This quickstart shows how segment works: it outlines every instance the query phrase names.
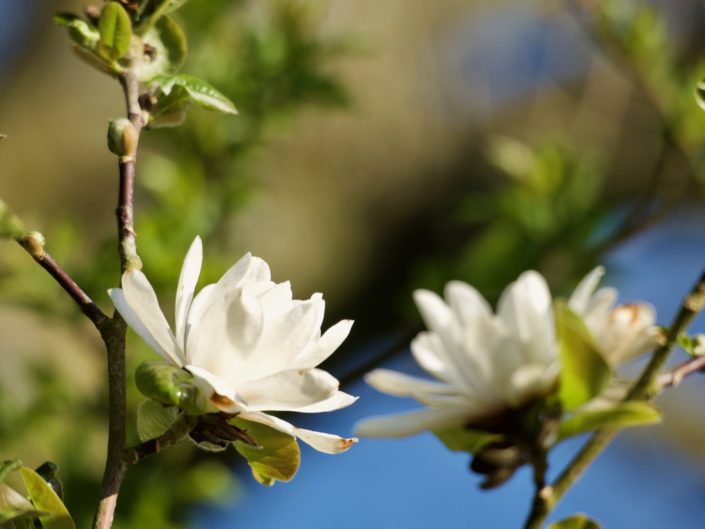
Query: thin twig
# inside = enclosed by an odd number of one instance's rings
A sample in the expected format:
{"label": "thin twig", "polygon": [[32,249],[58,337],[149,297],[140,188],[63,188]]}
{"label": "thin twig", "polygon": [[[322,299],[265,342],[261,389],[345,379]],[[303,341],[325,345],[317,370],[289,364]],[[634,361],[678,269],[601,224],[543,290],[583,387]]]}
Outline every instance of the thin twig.
{"label": "thin twig", "polygon": [[664,388],[677,386],[684,378],[692,374],[704,371],[705,369],[705,355],[695,357],[684,362],[672,369],[660,375],[657,380],[659,387]]}
{"label": "thin twig", "polygon": [[[699,279],[685,298],[669,329],[665,343],[655,351],[650,361],[624,400],[639,400],[653,398],[660,388],[656,383],[658,379],[658,372],[665,362],[678,340],[678,336],[685,331],[696,315],[702,311],[705,306],[705,270]],[[551,487],[541,489],[536,492],[530,513],[525,524],[524,529],[539,529],[552,509],[567,491],[583,473],[592,462],[620,431],[616,430],[601,430],[596,432],[573,459]]]}
{"label": "thin twig", "polygon": [[83,314],[100,330],[109,319],[92,300],[44,248],[43,240],[37,240],[41,236],[35,232],[30,232],[17,241],[32,257],[40,266],[46,270],[77,304]]}
{"label": "thin twig", "polygon": [[[117,502],[118,494],[129,463],[125,457],[126,393],[125,342],[127,327],[119,313],[115,312],[111,325],[103,335],[107,351],[109,396],[109,433],[107,455],[101,490],[101,495],[93,525],[93,529],[111,529]],[[133,209],[136,150],[142,125],[142,116],[139,103],[139,85],[136,75],[128,69],[120,78],[125,97],[128,116],[135,130],[134,145],[133,151],[119,159],[119,191],[118,206],[116,211],[118,234],[118,248],[122,272],[142,266],[136,251],[136,238],[133,222]]]}

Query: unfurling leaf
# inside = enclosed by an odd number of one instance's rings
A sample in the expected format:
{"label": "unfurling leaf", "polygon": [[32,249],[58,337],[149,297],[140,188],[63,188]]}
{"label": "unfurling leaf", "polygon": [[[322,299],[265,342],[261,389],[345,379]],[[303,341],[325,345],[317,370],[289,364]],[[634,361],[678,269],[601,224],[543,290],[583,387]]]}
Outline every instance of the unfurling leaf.
{"label": "unfurling leaf", "polygon": [[499,435],[481,431],[465,428],[461,426],[442,430],[434,430],[433,432],[450,451],[463,451],[474,454],[488,444],[501,438]]}
{"label": "unfurling leaf", "polygon": [[123,7],[118,2],[112,1],[104,6],[98,23],[99,41],[97,50],[100,56],[111,62],[123,57],[129,51],[132,34],[131,22],[129,16]]}
{"label": "unfurling leaf", "polygon": [[253,447],[241,441],[236,441],[234,445],[237,451],[248,461],[255,479],[264,485],[271,486],[277,481],[288,481],[293,478],[300,464],[300,449],[295,438],[264,425],[240,419],[236,418],[230,420],[230,423],[243,430],[258,443],[261,447]]}
{"label": "unfurling leaf", "polygon": [[548,529],[601,529],[598,523],[583,514],[579,514],[555,523],[549,526]]}
{"label": "unfurling leaf", "polygon": [[160,89],[162,93],[168,96],[175,89],[179,87],[185,90],[191,100],[201,107],[207,110],[215,111],[232,114],[237,114],[237,111],[233,103],[225,96],[208,83],[191,75],[183,74],[170,77],[158,77],[152,80]]}
{"label": "unfurling leaf", "polygon": [[559,427],[559,440],[584,433],[607,428],[613,428],[618,429],[655,423],[661,421],[661,415],[655,407],[647,402],[635,401],[621,403],[611,408],[586,412],[578,413],[562,422]]}
{"label": "unfurling leaf", "polygon": [[141,33],[146,31],[153,25],[162,19],[163,16],[177,10],[189,0],[154,0],[151,2],[143,2],[138,12],[138,17],[139,21],[137,24],[136,30]]}
{"label": "unfurling leaf", "polygon": [[610,370],[608,364],[594,345],[589,331],[580,317],[570,310],[565,302],[557,301],[555,308],[555,314],[561,364],[559,398],[565,410],[572,411],[599,394],[604,388],[610,376]]}
{"label": "unfurling leaf", "polygon": [[175,423],[179,415],[179,409],[173,406],[165,406],[153,400],[146,400],[140,404],[137,410],[137,421],[136,421],[138,437],[143,442],[156,438],[168,431],[171,426]]}
{"label": "unfurling leaf", "polygon": [[184,370],[171,365],[155,361],[141,363],[136,372],[136,385],[140,392],[145,396],[167,406],[175,406],[192,415],[199,415],[208,412],[208,397],[192,376]]}
{"label": "unfurling leaf", "polygon": [[181,67],[185,60],[187,52],[187,39],[182,29],[171,17],[165,16],[158,21],[152,28],[144,34],[143,39],[145,50],[138,72],[139,81],[147,82],[158,76],[166,76],[175,74]]}
{"label": "unfurling leaf", "polygon": [[76,15],[65,13],[55,14],[53,19],[56,24],[67,28],[70,38],[78,45],[83,48],[93,51],[97,48],[100,38],[99,30],[89,22]]}
{"label": "unfurling leaf", "polygon": [[30,498],[36,509],[42,513],[39,517],[42,525],[43,529],[75,529],[75,525],[68,511],[62,501],[47,482],[38,474],[33,470],[27,467],[23,467],[19,470]]}

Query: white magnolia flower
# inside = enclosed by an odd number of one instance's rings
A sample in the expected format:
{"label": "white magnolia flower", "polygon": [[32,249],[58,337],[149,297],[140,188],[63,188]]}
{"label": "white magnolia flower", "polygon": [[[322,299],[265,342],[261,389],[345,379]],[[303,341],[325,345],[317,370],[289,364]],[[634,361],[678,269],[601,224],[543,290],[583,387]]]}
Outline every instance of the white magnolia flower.
{"label": "white magnolia flower", "polygon": [[549,392],[556,386],[559,364],[552,301],[545,279],[538,272],[529,271],[521,275],[516,282],[508,286],[500,297],[496,316],[487,302],[473,287],[458,281],[450,282],[445,289],[445,301],[430,291],[420,290],[413,293],[416,303],[429,330],[421,333],[412,341],[411,350],[416,362],[438,381],[426,380],[383,369],[374,370],[366,378],[367,382],[380,391],[396,396],[409,396],[426,405],[425,409],[392,416],[371,418],[358,424],[356,430],[359,435],[371,437],[393,437],[411,435],[425,430],[472,424],[507,409],[518,408],[532,399]]}
{"label": "white magnolia flower", "polygon": [[653,306],[646,303],[636,303],[616,305],[617,292],[614,288],[604,287],[595,291],[600,280],[605,272],[604,267],[596,267],[578,285],[569,300],[569,307],[577,314],[582,317],[592,336],[595,344],[609,364],[613,366],[631,359],[652,349],[662,341],[662,332],[655,324],[656,313]]}
{"label": "white magnolia flower", "polygon": [[202,261],[202,243],[197,236],[186,255],[177,288],[175,308],[175,333],[170,327],[159,306],[155,292],[144,274],[139,271],[126,272],[122,277],[122,289],[111,289],[109,294],[117,309],[129,325],[155,351],[172,364],[188,371],[211,391],[211,402],[220,410],[270,427],[300,439],[323,453],[339,453],[349,448],[356,440],[298,428],[264,411],[324,412],[340,409],[353,403],[357,398],[338,390],[339,382],[328,372],[315,368],[337,349],[350,332],[352,320],[341,321],[320,335],[325,304],[320,293],[306,301],[293,300],[290,284],[271,282],[269,265],[261,259],[247,254],[228,270],[217,283],[208,285],[194,296]]}

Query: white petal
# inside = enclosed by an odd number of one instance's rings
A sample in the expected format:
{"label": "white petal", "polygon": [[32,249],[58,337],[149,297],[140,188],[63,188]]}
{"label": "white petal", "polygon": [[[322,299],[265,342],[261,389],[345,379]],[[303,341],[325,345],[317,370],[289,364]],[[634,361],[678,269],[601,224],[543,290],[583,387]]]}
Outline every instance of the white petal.
{"label": "white petal", "polygon": [[414,299],[421,315],[428,329],[440,335],[446,331],[452,320],[452,314],[450,309],[443,300],[436,293],[426,290],[416,290],[413,294]]}
{"label": "white petal", "polygon": [[200,237],[196,237],[190,247],[185,257],[179,279],[176,296],[175,307],[175,324],[176,340],[180,347],[184,350],[186,344],[184,339],[186,330],[186,321],[190,306],[193,299],[195,289],[200,273],[202,262],[202,243]]}
{"label": "white petal", "polygon": [[127,303],[149,333],[171,360],[179,367],[183,366],[185,359],[183,354],[177,344],[166,319],[160,308],[155,292],[144,274],[136,270],[122,274],[122,291]]}
{"label": "white petal", "polygon": [[457,394],[457,390],[452,386],[445,384],[422,379],[386,369],[377,369],[365,375],[365,381],[371,386],[380,391],[393,396],[406,397],[410,396],[417,398],[430,394],[452,395]]}
{"label": "white petal", "polygon": [[341,391],[337,391],[328,398],[307,406],[298,407],[291,410],[300,413],[314,413],[334,411],[349,406],[355,402],[359,398]]}
{"label": "white petal", "polygon": [[519,407],[532,399],[543,395],[549,392],[555,384],[558,373],[557,363],[549,367],[539,364],[528,364],[522,366],[514,372],[508,382],[506,394],[507,403],[513,407]]}
{"label": "white petal", "polygon": [[170,350],[164,349],[143,323],[137,314],[133,310],[126,300],[122,289],[115,288],[107,291],[116,308],[122,317],[127,323],[147,344],[151,348],[167,361],[170,362],[178,367],[182,367],[183,364],[176,349]]}
{"label": "white petal", "polygon": [[473,415],[473,410],[424,409],[390,416],[373,417],[362,421],[356,425],[354,429],[356,434],[362,437],[380,438],[393,437],[403,437],[413,435],[427,430],[440,429],[465,424]]}
{"label": "white petal", "polygon": [[248,252],[227,271],[221,278],[218,283],[221,288],[237,288],[258,282],[271,280],[271,275],[269,267],[265,261],[257,257],[254,257]]}
{"label": "white petal", "polygon": [[356,438],[348,439],[343,438],[333,435],[296,428],[288,422],[273,416],[260,412],[245,412],[240,414],[241,418],[269,426],[283,433],[299,438],[311,446],[315,449],[325,453],[333,454],[342,452],[348,449],[353,444],[357,442]]}
{"label": "white petal", "polygon": [[297,428],[295,430],[297,437],[315,449],[323,453],[332,454],[338,454],[346,451],[359,441],[357,438],[343,438],[336,435]]}
{"label": "white petal", "polygon": [[544,278],[536,272],[529,271],[524,273],[513,283],[506,288],[502,294],[498,303],[498,316],[517,337],[521,345],[520,350],[523,356],[516,366],[529,362],[548,364],[557,356],[557,352],[555,336],[555,325],[552,308],[552,301],[549,290]]}
{"label": "white petal", "polygon": [[411,342],[411,348],[412,354],[416,362],[429,374],[438,379],[448,383],[456,383],[458,378],[456,374],[451,371],[450,367],[445,361],[445,353],[439,353],[444,349],[444,345],[440,339],[436,334],[424,331],[418,334]]}
{"label": "white petal", "polygon": [[308,369],[316,367],[328,358],[343,342],[349,334],[353,324],[353,320],[342,320],[329,328],[320,338],[315,346],[307,350],[303,351],[301,355],[297,357],[291,367],[293,368]]}
{"label": "white petal", "polygon": [[262,379],[240,384],[237,388],[237,392],[250,409],[257,411],[287,411],[315,404],[330,397],[337,391],[339,384],[335,378],[325,371],[317,369],[310,370],[296,370],[281,372]]}
{"label": "white petal", "polygon": [[588,274],[584,277],[575,289],[569,300],[569,307],[576,313],[581,315],[584,314],[587,309],[593,294],[605,272],[604,266],[597,266]]}
{"label": "white petal", "polygon": [[492,316],[491,307],[483,296],[473,287],[461,281],[450,281],[445,288],[445,296],[458,321],[464,324],[471,323],[478,317],[488,318]]}
{"label": "white petal", "polygon": [[[188,365],[184,368],[191,373],[195,377],[207,383],[213,391],[218,395],[236,403],[241,402],[234,388],[221,378],[205,369],[194,365]],[[224,404],[227,409],[222,410],[235,412],[240,410],[240,406],[235,407],[234,409]]]}

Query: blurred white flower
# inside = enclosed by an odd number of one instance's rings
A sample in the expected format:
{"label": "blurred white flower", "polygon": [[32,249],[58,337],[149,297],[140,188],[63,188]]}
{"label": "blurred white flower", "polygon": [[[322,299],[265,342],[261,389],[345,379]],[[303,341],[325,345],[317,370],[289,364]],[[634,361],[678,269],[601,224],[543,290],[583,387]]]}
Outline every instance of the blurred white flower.
{"label": "blurred white flower", "polygon": [[175,334],[171,329],[159,306],[155,292],[142,271],[125,272],[122,277],[122,289],[110,289],[109,294],[118,311],[137,334],[168,362],[189,372],[211,391],[210,401],[221,410],[299,438],[321,452],[338,453],[349,448],[356,440],[298,428],[266,411],[324,412],[340,409],[353,403],[357,398],[338,390],[339,382],[328,372],[315,368],[337,349],[349,333],[353,321],[343,320],[320,335],[325,304],[320,294],[314,294],[308,301],[293,300],[290,283],[272,283],[268,264],[261,259],[247,254],[228,270],[217,283],[205,286],[195,297],[194,293],[202,262],[202,243],[197,236],[186,255],[177,288],[175,308]]}
{"label": "blurred white flower", "polygon": [[379,369],[367,374],[366,381],[380,391],[396,396],[413,397],[428,408],[397,415],[367,419],[356,425],[357,434],[370,437],[393,437],[410,435],[426,430],[440,429],[460,425],[473,425],[504,410],[518,408],[535,398],[551,392],[556,387],[559,368],[552,300],[545,279],[538,272],[529,271],[521,275],[516,282],[509,285],[501,295],[495,316],[487,302],[473,287],[458,281],[449,282],[445,289],[445,301],[431,291],[421,290],[414,292],[414,299],[429,330],[421,333],[412,341],[411,350],[416,362],[438,381],[421,379],[385,369]]}
{"label": "blurred white flower", "polygon": [[600,280],[605,272],[604,267],[596,267],[578,285],[569,300],[569,307],[582,318],[589,330],[598,349],[610,365],[614,366],[651,350],[662,342],[663,336],[659,327],[655,325],[655,310],[652,305],[645,303],[635,303],[616,305],[617,292],[614,288],[604,287],[595,291]]}

